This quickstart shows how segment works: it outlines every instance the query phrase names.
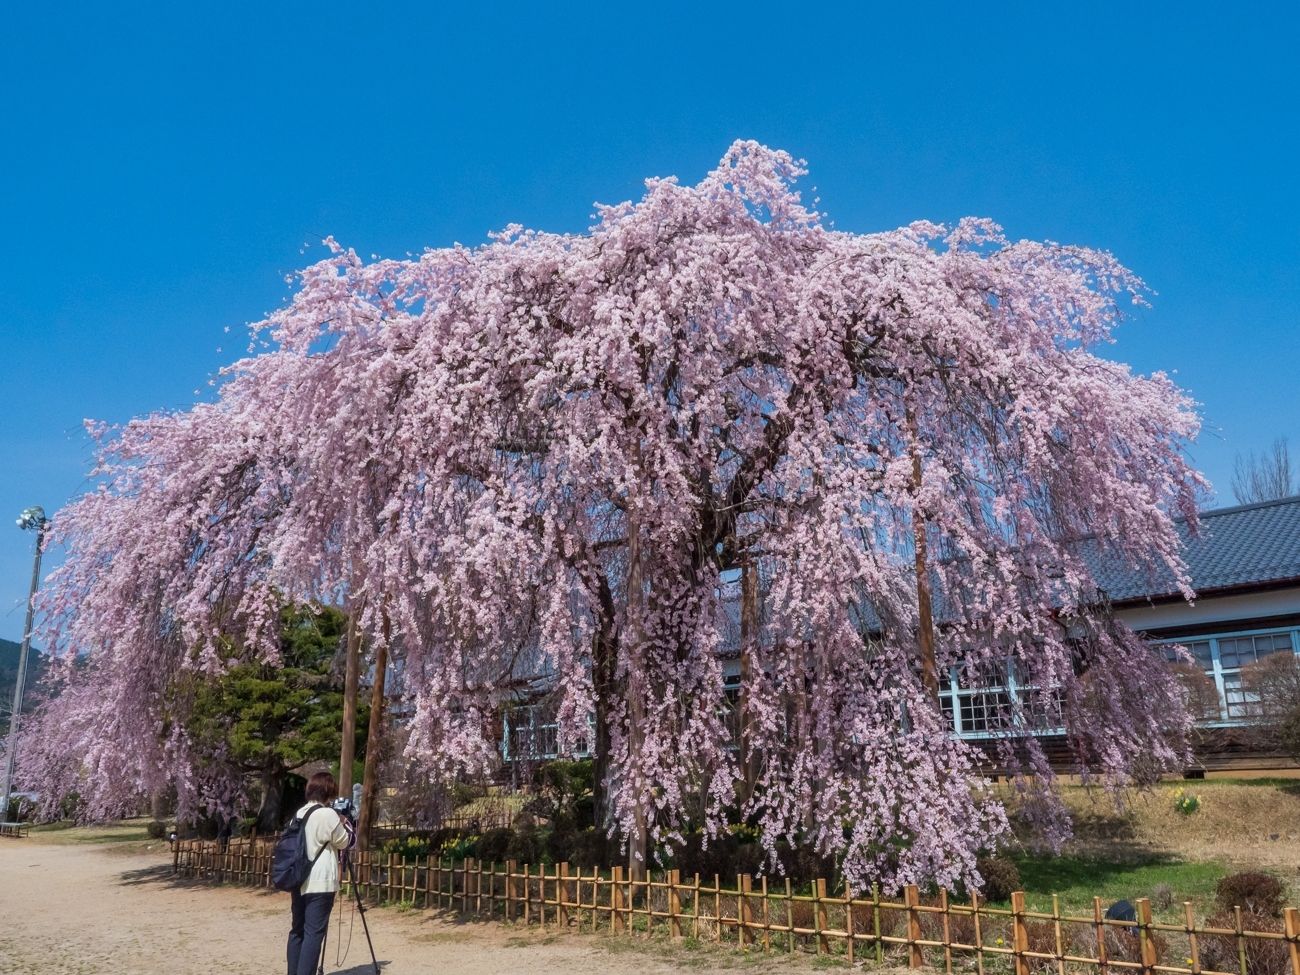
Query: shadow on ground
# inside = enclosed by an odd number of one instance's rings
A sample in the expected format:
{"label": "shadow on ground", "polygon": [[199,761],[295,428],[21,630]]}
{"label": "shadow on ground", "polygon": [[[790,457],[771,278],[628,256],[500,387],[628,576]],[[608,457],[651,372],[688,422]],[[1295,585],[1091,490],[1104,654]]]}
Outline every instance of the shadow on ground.
{"label": "shadow on ground", "polygon": [[[119,885],[124,886],[140,887],[148,886],[164,889],[191,889],[212,888],[225,885],[216,884],[208,880],[175,876],[171,863],[162,863],[153,866],[125,871],[119,874]],[[233,884],[228,886],[236,886],[251,893],[265,896],[280,893],[266,888]]]}

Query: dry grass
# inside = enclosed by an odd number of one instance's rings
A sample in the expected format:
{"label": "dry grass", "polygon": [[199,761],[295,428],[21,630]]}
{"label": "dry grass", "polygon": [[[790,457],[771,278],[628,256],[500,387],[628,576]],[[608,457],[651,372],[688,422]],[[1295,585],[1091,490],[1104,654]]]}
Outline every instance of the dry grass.
{"label": "dry grass", "polygon": [[[1215,780],[1163,783],[1147,793],[1131,795],[1126,809],[1117,810],[1114,800],[1102,790],[1073,787],[1065,789],[1065,799],[1076,815],[1076,838],[1070,851],[1080,855],[1103,855],[1112,860],[1129,853],[1139,856],[1163,854],[1189,861],[1213,861],[1237,868],[1257,867],[1293,870],[1300,859],[1300,780],[1259,779],[1252,782]],[[1175,810],[1174,793],[1180,788],[1200,796],[1200,809],[1189,816]]]}
{"label": "dry grass", "polygon": [[147,831],[148,818],[139,818],[104,824],[79,826],[64,822],[33,826],[28,838],[31,842],[60,846],[95,846],[115,855],[157,854],[171,849],[167,841],[149,838]]}

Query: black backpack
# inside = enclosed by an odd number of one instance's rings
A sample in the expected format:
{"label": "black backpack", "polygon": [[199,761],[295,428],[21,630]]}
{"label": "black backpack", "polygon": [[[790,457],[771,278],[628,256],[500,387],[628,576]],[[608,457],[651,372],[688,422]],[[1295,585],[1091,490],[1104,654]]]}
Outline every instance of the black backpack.
{"label": "black backpack", "polygon": [[313,813],[325,807],[317,804],[301,818],[295,817],[286,827],[273,850],[271,868],[271,883],[278,890],[288,892],[299,889],[309,876],[315,863],[328,848],[328,844],[323,845],[314,858],[308,859],[305,826]]}

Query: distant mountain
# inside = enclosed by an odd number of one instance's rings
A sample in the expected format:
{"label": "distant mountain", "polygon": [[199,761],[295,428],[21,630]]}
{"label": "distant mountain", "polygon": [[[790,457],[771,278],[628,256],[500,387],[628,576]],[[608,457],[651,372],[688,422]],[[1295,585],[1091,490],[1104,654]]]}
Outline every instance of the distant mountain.
{"label": "distant mountain", "polygon": [[[21,644],[0,638],[0,733],[7,733],[21,650]],[[26,681],[26,690],[24,695],[25,711],[34,703],[33,689],[45,670],[45,657],[34,647],[29,654]]]}

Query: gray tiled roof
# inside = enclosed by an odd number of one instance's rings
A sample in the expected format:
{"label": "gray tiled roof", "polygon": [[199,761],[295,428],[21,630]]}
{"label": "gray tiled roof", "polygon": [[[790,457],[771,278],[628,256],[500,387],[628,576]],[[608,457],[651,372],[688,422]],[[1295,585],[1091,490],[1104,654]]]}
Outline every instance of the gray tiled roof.
{"label": "gray tiled roof", "polygon": [[[1300,579],[1300,495],[1272,501],[1202,512],[1199,535],[1193,537],[1180,519],[1179,530],[1186,546],[1184,555],[1191,574],[1192,586],[1201,595],[1222,589]],[[1177,594],[1171,575],[1159,572],[1153,579],[1094,549],[1084,555],[1092,564],[1095,579],[1113,602],[1152,599]]]}

